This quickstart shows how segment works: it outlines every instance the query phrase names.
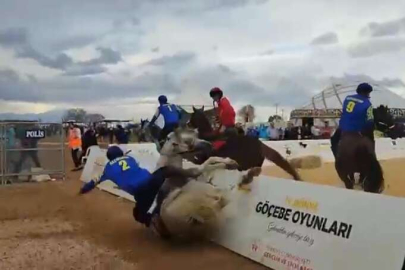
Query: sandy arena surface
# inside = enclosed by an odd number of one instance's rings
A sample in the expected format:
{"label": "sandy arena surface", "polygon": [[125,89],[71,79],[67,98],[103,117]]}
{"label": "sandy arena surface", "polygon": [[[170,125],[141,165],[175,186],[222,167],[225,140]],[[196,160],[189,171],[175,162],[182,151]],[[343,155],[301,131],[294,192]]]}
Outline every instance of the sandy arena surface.
{"label": "sandy arena surface", "polygon": [[[25,269],[147,269],[153,270],[188,269],[219,269],[223,270],[268,269],[213,244],[208,244],[189,246],[174,246],[160,240],[134,221],[132,217],[132,203],[98,190],[84,196],[79,196],[78,191],[81,186],[80,172],[69,172],[66,181],[29,184],[17,184],[12,186],[0,187],[0,270]],[[386,180],[386,194],[397,196],[405,196],[405,184],[402,180],[401,167],[405,160],[382,161]],[[335,172],[332,164],[326,164],[320,169],[300,171],[305,181],[321,184],[343,187]],[[273,167],[263,169],[265,174],[282,177],[287,177],[281,170]],[[71,168],[71,161],[67,154],[67,169]]]}

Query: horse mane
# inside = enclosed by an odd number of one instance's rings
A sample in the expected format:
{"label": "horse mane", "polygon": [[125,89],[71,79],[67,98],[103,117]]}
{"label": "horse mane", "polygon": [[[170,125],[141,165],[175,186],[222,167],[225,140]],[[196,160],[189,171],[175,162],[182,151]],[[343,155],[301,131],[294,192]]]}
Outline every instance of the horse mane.
{"label": "horse mane", "polygon": [[207,133],[211,134],[213,131],[213,129],[210,122],[208,118],[205,114],[204,112],[204,108],[200,109],[197,109],[193,107],[193,112],[190,118],[190,122],[194,125],[194,127],[198,129],[199,134],[207,134]]}

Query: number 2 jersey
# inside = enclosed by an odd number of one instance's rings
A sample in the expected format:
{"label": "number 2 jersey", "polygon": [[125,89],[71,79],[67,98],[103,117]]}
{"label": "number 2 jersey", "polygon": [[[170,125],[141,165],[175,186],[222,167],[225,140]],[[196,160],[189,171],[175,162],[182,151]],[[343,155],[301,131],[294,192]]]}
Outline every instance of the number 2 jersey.
{"label": "number 2 jersey", "polygon": [[143,185],[146,184],[151,177],[151,174],[148,170],[141,168],[134,158],[128,156],[124,156],[108,162],[104,169],[104,171],[102,175],[99,179],[93,180],[85,184],[82,189],[82,193],[85,193],[91,190],[98,184],[104,181],[109,180],[113,182],[121,189],[132,195],[134,195],[138,188]]}
{"label": "number 2 jersey", "polygon": [[360,132],[373,127],[374,123],[373,110],[372,105],[368,98],[364,96],[358,94],[347,96],[345,100],[344,100],[342,113],[339,125],[339,127],[342,131],[351,132]]}

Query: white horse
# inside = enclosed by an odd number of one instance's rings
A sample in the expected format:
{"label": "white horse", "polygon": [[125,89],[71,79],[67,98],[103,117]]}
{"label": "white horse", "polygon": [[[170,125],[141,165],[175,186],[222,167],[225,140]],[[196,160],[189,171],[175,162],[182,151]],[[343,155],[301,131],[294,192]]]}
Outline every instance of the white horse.
{"label": "white horse", "polygon": [[152,227],[156,232],[162,236],[170,236],[172,239],[189,241],[209,239],[217,230],[217,226],[223,209],[237,196],[235,192],[243,192],[250,190],[249,186],[255,177],[261,173],[261,168],[253,168],[246,172],[238,172],[237,187],[219,188],[207,182],[206,174],[213,174],[223,168],[217,164],[208,165],[203,169],[203,173],[198,180],[190,180],[183,186],[171,186],[170,180],[166,180],[165,187],[170,189],[162,203],[159,217],[156,217],[152,223]]}
{"label": "white horse", "polygon": [[[177,239],[188,240],[206,238],[215,230],[217,221],[222,209],[228,204],[231,194],[231,189],[221,189],[211,184],[211,181],[218,170],[233,169],[237,169],[238,165],[235,161],[229,158],[211,157],[201,165],[193,165],[194,169],[198,171],[200,176],[195,179],[189,179],[184,185],[180,186],[173,184],[175,179],[167,179],[161,190],[164,197],[161,200],[160,216],[156,218],[152,224],[152,228],[161,235],[169,235]],[[161,155],[156,168],[167,166],[183,167],[183,154],[191,150],[204,141],[197,139],[197,134],[192,130],[177,130],[170,134],[161,151]],[[252,181],[254,177],[260,174],[262,168],[253,168],[246,172],[240,172],[238,182],[238,189],[249,190],[249,185]]]}

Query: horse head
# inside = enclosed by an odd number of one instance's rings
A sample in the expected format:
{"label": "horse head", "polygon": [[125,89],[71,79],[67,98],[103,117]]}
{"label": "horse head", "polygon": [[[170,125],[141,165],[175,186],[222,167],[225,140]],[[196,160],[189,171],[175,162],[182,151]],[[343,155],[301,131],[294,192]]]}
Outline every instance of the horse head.
{"label": "horse head", "polygon": [[141,118],[140,122],[141,124],[141,128],[144,128],[146,125],[147,124],[149,123],[148,119],[145,119],[145,120]]}
{"label": "horse head", "polygon": [[209,120],[204,111],[204,106],[200,109],[198,109],[193,106],[193,112],[190,117],[190,119],[188,123],[188,126],[192,128],[197,129],[200,134],[205,133],[211,133],[212,131],[212,127]]}
{"label": "horse head", "polygon": [[373,110],[374,118],[375,125],[376,129],[384,133],[389,134],[391,130],[395,127],[395,122],[393,117],[390,112],[388,107],[383,105],[381,105]]}
{"label": "horse head", "polygon": [[181,154],[189,152],[193,150],[199,141],[197,133],[193,130],[190,129],[176,128],[175,131],[168,135],[167,139],[160,153],[168,156],[172,156]]}

